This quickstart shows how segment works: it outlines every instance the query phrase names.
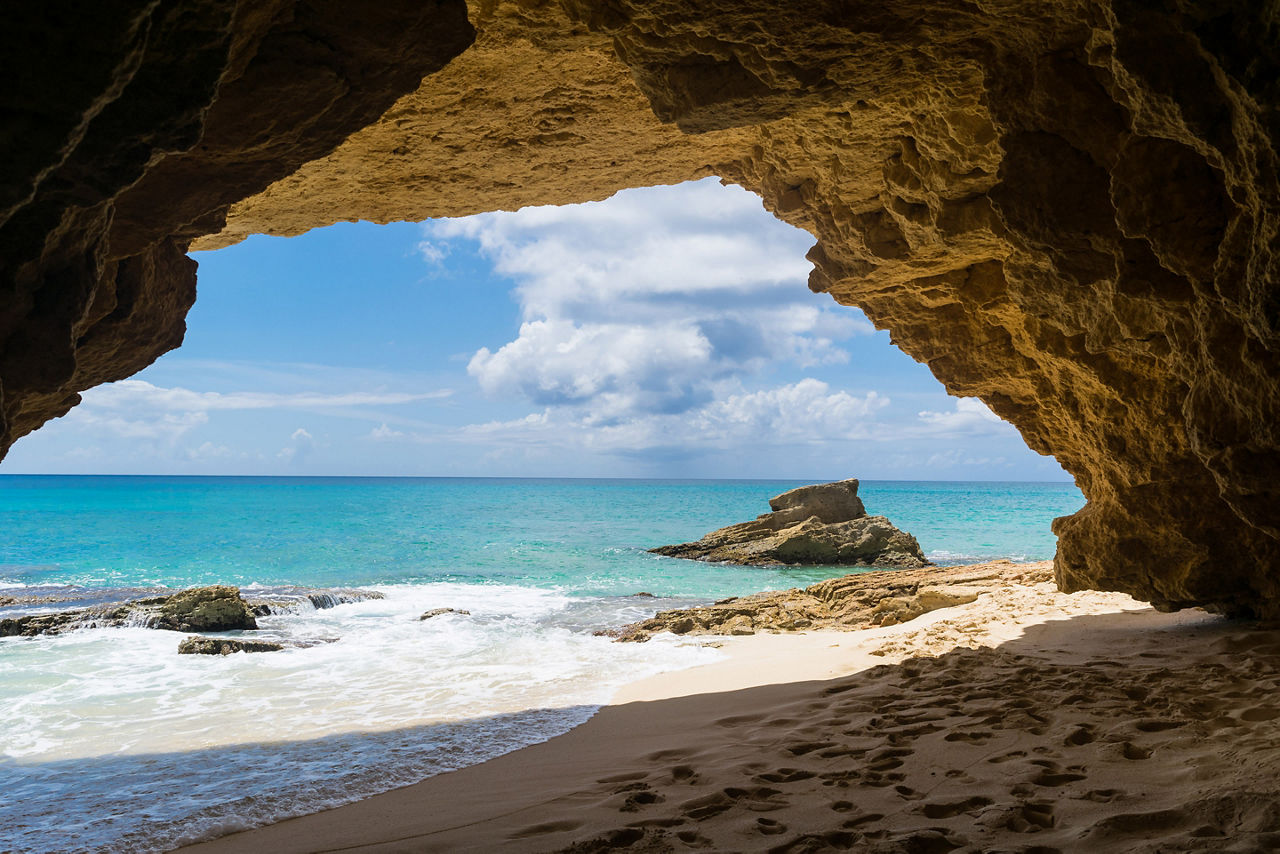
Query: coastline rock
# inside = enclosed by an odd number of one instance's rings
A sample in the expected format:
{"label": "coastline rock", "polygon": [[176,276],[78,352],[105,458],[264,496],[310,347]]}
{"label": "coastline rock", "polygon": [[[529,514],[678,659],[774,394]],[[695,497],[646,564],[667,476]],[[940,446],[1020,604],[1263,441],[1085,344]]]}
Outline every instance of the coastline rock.
{"label": "coastline rock", "polygon": [[151,628],[179,631],[212,631],[251,630],[259,628],[254,615],[236,587],[225,584],[186,590],[165,598],[160,605],[159,612],[147,625]]}
{"label": "coastline rock", "polygon": [[250,641],[226,638],[213,638],[197,636],[191,636],[181,641],[178,647],[178,654],[227,655],[236,652],[257,653],[283,650],[285,646],[279,643],[262,641]]}
{"label": "coastline rock", "polygon": [[470,615],[470,611],[456,609],[449,607],[441,607],[424,612],[418,619],[421,621],[427,620],[440,615],[452,613],[460,615]]}
{"label": "coastline rock", "polygon": [[755,520],[728,526],[709,533],[695,542],[652,548],[649,552],[672,557],[759,566],[804,564],[900,567],[920,567],[930,565],[913,536],[895,527],[884,516],[867,516],[862,500],[857,496],[858,480],[851,480],[801,487],[770,498],[771,512],[760,516]]}
{"label": "coastline rock", "polygon": [[253,612],[234,586],[216,585],[185,590],[168,596],[150,597],[94,606],[0,620],[0,637],[17,636],[55,635],[75,629],[104,628],[131,626],[176,631],[209,631],[254,630],[258,628]]}
{"label": "coastline rock", "polygon": [[988,589],[1009,584],[1028,584],[1052,580],[1052,563],[1047,561],[1023,564],[1002,560],[974,565],[866,572],[823,581],[805,588],[766,592],[721,600],[709,606],[663,611],[651,618],[603,633],[625,642],[643,642],[661,631],[681,635],[749,635],[763,631],[775,633],[811,629],[854,630],[906,622],[931,611],[974,601]]}

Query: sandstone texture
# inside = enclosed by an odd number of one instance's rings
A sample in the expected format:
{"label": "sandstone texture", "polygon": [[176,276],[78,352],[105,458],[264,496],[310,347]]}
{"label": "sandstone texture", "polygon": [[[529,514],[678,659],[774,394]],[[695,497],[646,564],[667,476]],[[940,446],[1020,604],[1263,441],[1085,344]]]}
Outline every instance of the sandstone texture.
{"label": "sandstone texture", "polygon": [[797,564],[919,567],[929,565],[914,537],[898,529],[883,516],[868,516],[861,500],[857,495],[858,480],[849,480],[796,488],[770,499],[772,511],[752,521],[728,526],[709,533],[698,541],[649,549],[653,553],[672,557],[760,566]]}
{"label": "sandstone texture", "polygon": [[772,591],[724,600],[709,606],[663,611],[648,619],[609,633],[621,641],[644,642],[660,631],[683,635],[751,635],[761,631],[776,632],[824,629],[853,630],[904,623],[937,609],[973,602],[991,587],[1012,584],[1027,585],[1045,581],[1053,574],[1051,562],[1016,564],[1006,560],[966,566],[872,571],[827,580],[803,589]]}
{"label": "sandstone texture", "polygon": [[561,0],[381,3],[351,15],[349,4],[204,0],[74,6],[26,1],[0,12],[7,85],[0,95],[0,295],[0,449],[71,407],[86,387],[129,375],[180,342],[196,279],[186,248],[216,248],[257,232],[293,234],[338,221],[415,219],[601,198],[621,188],[715,175],[758,192],[775,215],[814,234],[812,288],[863,311],[955,394],[977,396],[1074,475],[1089,504],[1057,524],[1056,576],[1062,588],[1123,590],[1168,610],[1200,604],[1234,614],[1280,616],[1280,325],[1279,14],[1275,0],[1054,0],[718,3]]}

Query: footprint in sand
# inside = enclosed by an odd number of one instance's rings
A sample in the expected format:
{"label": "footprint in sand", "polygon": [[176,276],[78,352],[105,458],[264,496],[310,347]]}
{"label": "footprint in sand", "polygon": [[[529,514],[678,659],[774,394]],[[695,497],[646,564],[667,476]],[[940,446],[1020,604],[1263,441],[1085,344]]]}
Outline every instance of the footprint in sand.
{"label": "footprint in sand", "polygon": [[510,834],[509,839],[523,839],[542,835],[572,831],[582,826],[582,821],[566,820],[539,823],[522,829]]}
{"label": "footprint in sand", "polygon": [[710,818],[738,806],[757,812],[765,812],[784,808],[788,805],[788,801],[777,796],[783,794],[779,790],[763,787],[747,789],[731,787],[709,795],[684,802],[680,806],[682,813],[689,818],[700,821]]}
{"label": "footprint in sand", "polygon": [[756,819],[756,828],[762,835],[778,835],[787,832],[787,826],[775,820],[761,817]]}
{"label": "footprint in sand", "polygon": [[755,779],[764,782],[777,784],[782,783],[791,783],[813,778],[817,774],[802,769],[790,768],[781,768],[776,771],[757,775]]}
{"label": "footprint in sand", "polygon": [[962,800],[954,801],[926,803],[919,808],[920,812],[928,818],[933,819],[942,819],[951,818],[962,814],[975,812],[993,804],[992,799],[980,796],[974,796]]}

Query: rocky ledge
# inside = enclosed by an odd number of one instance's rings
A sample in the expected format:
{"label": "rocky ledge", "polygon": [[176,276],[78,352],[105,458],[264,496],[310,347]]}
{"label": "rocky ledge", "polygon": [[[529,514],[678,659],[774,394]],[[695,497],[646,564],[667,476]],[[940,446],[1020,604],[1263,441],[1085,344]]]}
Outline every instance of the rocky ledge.
{"label": "rocky ledge", "polygon": [[709,606],[659,612],[656,616],[609,633],[621,641],[643,642],[661,631],[684,635],[750,635],[761,631],[778,632],[815,629],[857,630],[906,622],[931,611],[974,601],[988,589],[1007,584],[1030,584],[1053,579],[1052,561],[1020,564],[1002,560],[974,565],[866,572],[822,581],[807,588],[767,592],[723,600]]}
{"label": "rocky ledge", "polygon": [[804,564],[903,567],[921,567],[930,565],[913,536],[897,528],[884,516],[869,516],[858,494],[858,479],[795,488],[769,500],[772,511],[751,521],[728,526],[707,534],[698,541],[649,549],[652,553],[681,558],[759,566]]}
{"label": "rocky ledge", "polygon": [[0,637],[17,636],[55,635],[75,629],[133,626],[184,632],[215,632],[258,629],[257,617],[294,613],[309,608],[318,610],[352,602],[385,598],[381,592],[352,589],[277,588],[246,601],[238,588],[228,585],[215,585],[184,590],[170,595],[139,598],[53,612],[0,619]]}
{"label": "rocky ledge", "polygon": [[179,643],[178,654],[221,655],[228,655],[236,652],[257,653],[261,652],[280,651],[286,648],[284,644],[273,642],[240,640],[225,638],[214,638],[199,636],[187,637]]}

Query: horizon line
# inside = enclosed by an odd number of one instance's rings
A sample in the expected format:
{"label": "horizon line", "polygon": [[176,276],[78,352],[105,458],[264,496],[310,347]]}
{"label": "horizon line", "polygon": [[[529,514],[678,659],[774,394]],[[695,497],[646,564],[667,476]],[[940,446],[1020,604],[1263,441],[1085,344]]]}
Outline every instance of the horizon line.
{"label": "horizon line", "polygon": [[[0,472],[0,477],[55,477],[232,479],[373,479],[396,480],[543,480],[682,481],[730,481],[747,482],[776,481],[780,482],[801,481],[814,484],[835,482],[818,478],[792,477],[721,477],[631,476],[594,475],[588,476],[554,475],[453,475],[319,474],[183,474],[161,473],[62,473]],[[859,482],[900,483],[1024,483],[1076,485],[1074,479],[1054,480],[962,478],[948,479],[896,478],[860,478]]]}

